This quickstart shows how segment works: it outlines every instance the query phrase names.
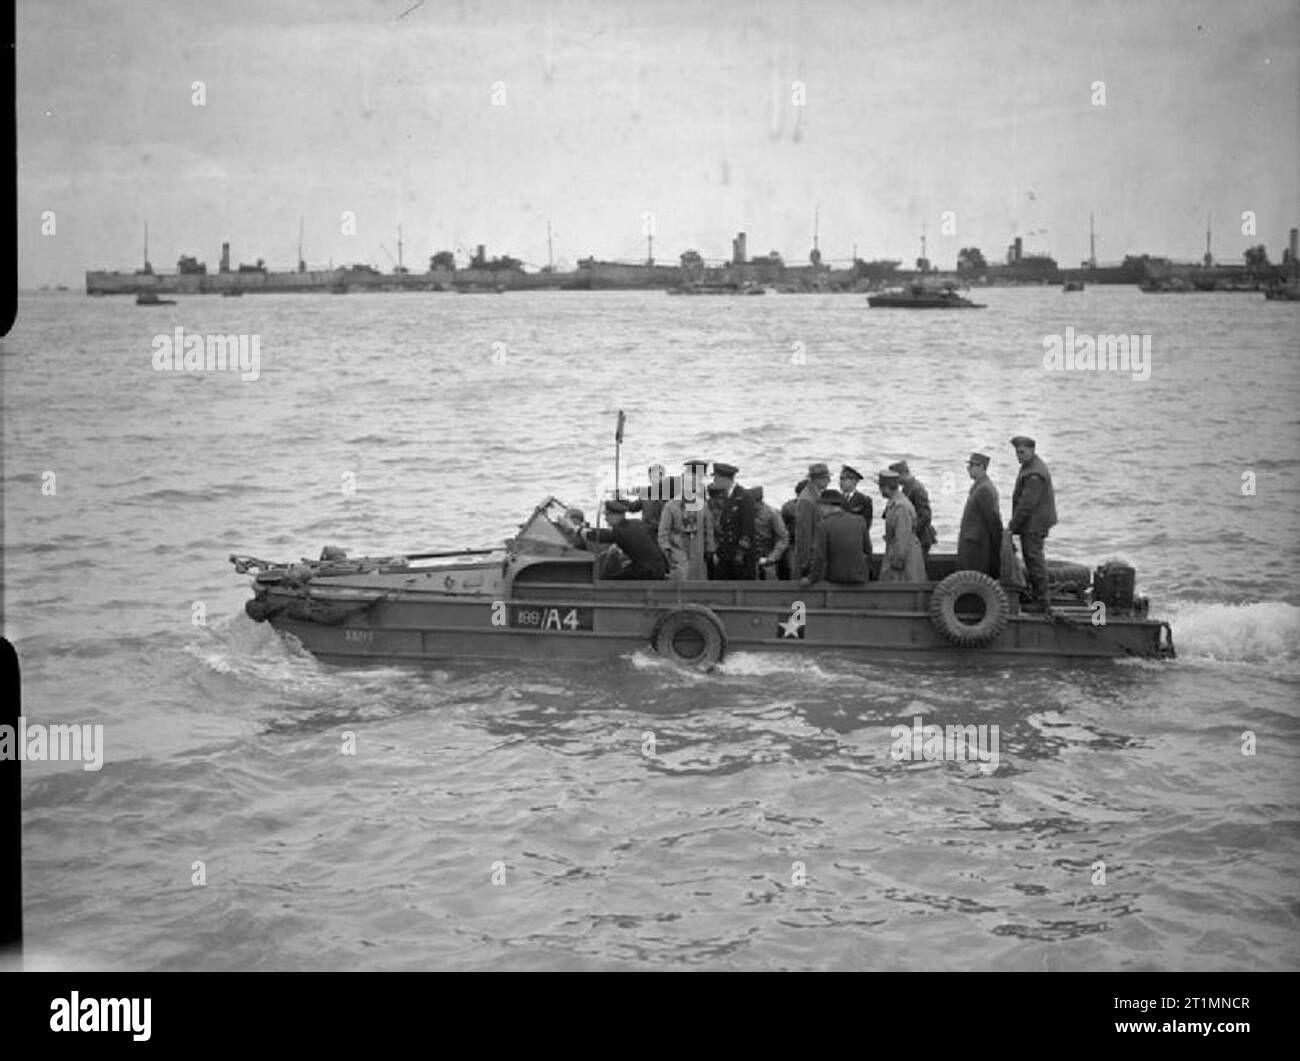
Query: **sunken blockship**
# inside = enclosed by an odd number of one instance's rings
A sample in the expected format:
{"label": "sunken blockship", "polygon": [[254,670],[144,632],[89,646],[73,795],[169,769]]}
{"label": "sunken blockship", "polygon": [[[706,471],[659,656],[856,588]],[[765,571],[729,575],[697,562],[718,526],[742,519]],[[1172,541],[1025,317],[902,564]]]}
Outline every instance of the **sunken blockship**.
{"label": "sunken blockship", "polygon": [[1173,658],[1171,627],[1147,616],[1147,601],[1134,595],[1134,570],[1114,563],[1091,572],[1080,564],[1049,564],[1053,606],[1047,614],[1021,612],[1018,596],[981,571],[957,570],[955,555],[929,555],[925,581],[801,585],[799,581],[644,581],[600,578],[600,558],[566,532],[565,505],[548,497],[502,548],[351,560],[328,548],[319,560],[277,565],[248,556],[231,556],[238,573],[253,573],[254,597],[246,603],[246,614],[296,638],[321,660],[342,663],[484,659],[590,660],[612,658],[647,648],[689,668],[707,670],[735,651],[836,652],[876,658],[918,653],[961,658],[1023,658],[1048,661],[1126,657]]}

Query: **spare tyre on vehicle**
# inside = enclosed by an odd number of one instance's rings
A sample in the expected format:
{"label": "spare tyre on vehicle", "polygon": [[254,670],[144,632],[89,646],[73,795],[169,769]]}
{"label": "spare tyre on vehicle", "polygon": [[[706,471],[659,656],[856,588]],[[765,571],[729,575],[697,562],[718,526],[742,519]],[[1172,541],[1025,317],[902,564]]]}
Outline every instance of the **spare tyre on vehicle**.
{"label": "spare tyre on vehicle", "polygon": [[724,626],[714,611],[702,605],[685,604],[666,613],[656,624],[651,636],[652,645],[659,654],[685,667],[706,671],[721,661],[725,654],[727,645]]}
{"label": "spare tyre on vehicle", "polygon": [[959,646],[976,647],[990,643],[1003,631],[1009,618],[1010,605],[1000,584],[988,575],[974,570],[961,570],[947,576],[933,590],[930,601],[929,614],[933,625],[946,639]]}

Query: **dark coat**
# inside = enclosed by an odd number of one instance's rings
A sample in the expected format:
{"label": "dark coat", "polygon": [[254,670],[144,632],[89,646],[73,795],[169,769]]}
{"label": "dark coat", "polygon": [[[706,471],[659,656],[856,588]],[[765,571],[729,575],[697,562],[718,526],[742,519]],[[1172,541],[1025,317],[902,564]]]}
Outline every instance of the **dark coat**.
{"label": "dark coat", "polygon": [[642,521],[625,518],[612,528],[602,528],[591,535],[596,541],[615,544],[628,558],[631,564],[615,577],[623,579],[665,579],[668,569],[668,563],[656,540]]}
{"label": "dark coat", "polygon": [[962,515],[958,542],[956,570],[977,570],[995,578],[999,577],[1003,529],[997,489],[986,476],[972,484]]}
{"label": "dark coat", "polygon": [[848,512],[859,517],[865,521],[869,535],[873,518],[873,506],[872,499],[861,491],[856,491],[846,499],[843,508]]}
{"label": "dark coat", "polygon": [[717,525],[717,551],[719,563],[726,564],[736,561],[741,552],[753,552],[755,532],[756,504],[755,497],[738,485],[722,500]]}
{"label": "dark coat", "polygon": [[869,579],[869,567],[870,543],[866,524],[859,516],[843,511],[834,511],[822,518],[815,533],[812,560],[808,575],[810,582],[825,580],[836,583],[855,584],[866,583]]}
{"label": "dark coat", "polygon": [[1020,468],[1013,491],[1013,510],[1007,529],[1009,534],[1021,534],[1025,533],[1045,535],[1058,522],[1051,476],[1045,463],[1036,455]]}

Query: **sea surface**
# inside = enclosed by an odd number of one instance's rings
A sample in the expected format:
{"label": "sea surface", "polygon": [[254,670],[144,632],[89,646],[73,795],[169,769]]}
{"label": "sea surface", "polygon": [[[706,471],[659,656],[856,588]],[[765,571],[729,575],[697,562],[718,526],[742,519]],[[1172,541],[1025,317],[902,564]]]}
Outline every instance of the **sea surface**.
{"label": "sea surface", "polygon": [[[43,761],[23,765],[24,895],[29,969],[990,969],[1275,970],[1300,968],[1300,458],[1300,307],[1237,293],[1152,296],[1121,286],[1065,295],[1057,288],[978,291],[988,309],[957,314],[870,310],[860,295],[671,298],[652,292],[190,297],[163,308],[71,293],[28,293],[3,347],[4,632],[20,653],[27,722],[103,725],[103,769]],[[1131,561],[1154,615],[1172,621],[1178,660],[1008,666],[735,654],[713,675],[685,674],[644,650],[599,665],[451,663],[424,667],[327,667],[242,612],[250,584],[226,562],[232,552],[290,561],[335,544],[357,555],[496,545],[549,493],[593,512],[613,473],[615,415],[627,411],[622,483],[653,461],[727,460],[779,505],[812,460],[873,471],[903,457],[931,490],[941,550],[955,542],[971,449],[990,453],[1006,516],[1015,469],[1010,436],[1032,434],[1055,479],[1061,522],[1048,542],[1049,558]],[[924,723],[998,725],[1000,764],[893,761],[891,727]],[[184,332],[258,335],[259,374],[155,371],[155,338]],[[1150,336],[1150,373],[1044,370],[1045,339],[1066,331]]]}

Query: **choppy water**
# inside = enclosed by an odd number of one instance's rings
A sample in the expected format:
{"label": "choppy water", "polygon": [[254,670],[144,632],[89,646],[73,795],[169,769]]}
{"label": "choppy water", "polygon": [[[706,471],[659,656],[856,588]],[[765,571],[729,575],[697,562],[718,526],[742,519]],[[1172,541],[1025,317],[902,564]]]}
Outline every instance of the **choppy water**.
{"label": "choppy water", "polygon": [[[1297,308],[1241,294],[1147,297],[1130,288],[991,290],[981,313],[890,314],[851,296],[675,299],[652,293],[192,298],[162,309],[72,295],[26,295],[4,350],[5,631],[22,656],[27,719],[105,725],[105,767],[25,766],[25,904],[31,965],[119,968],[979,968],[1280,969],[1300,966],[1295,876],[1300,848],[1300,596]],[[1007,513],[1015,432],[1033,433],[1056,479],[1061,520],[1048,556],[1132,561],[1155,614],[1172,619],[1180,660],[1079,666],[869,665],[843,657],[734,656],[713,676],[684,675],[646,652],[598,666],[480,665],[352,670],[325,667],[242,615],[248,585],[225,562],[233,550],[278,559],[315,556],[324,543],[375,553],[490,544],[507,536],[546,493],[589,508],[610,467],[614,410],[629,412],[625,454],[637,475],[650,460],[727,459],[780,502],[811,459],[875,468],[905,456],[932,491],[942,543],[954,540],[970,449],[990,451]],[[151,340],[174,329],[261,335],[261,378],[153,372]],[[1044,335],[1077,332],[1151,334],[1152,378],[1043,371]],[[926,722],[1000,725],[1001,766],[891,762],[891,726]],[[1241,754],[1245,730],[1256,734],[1258,754]]]}

